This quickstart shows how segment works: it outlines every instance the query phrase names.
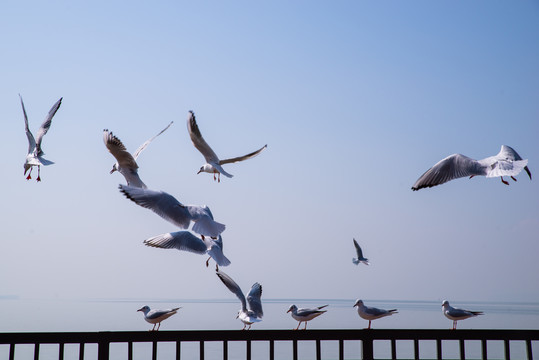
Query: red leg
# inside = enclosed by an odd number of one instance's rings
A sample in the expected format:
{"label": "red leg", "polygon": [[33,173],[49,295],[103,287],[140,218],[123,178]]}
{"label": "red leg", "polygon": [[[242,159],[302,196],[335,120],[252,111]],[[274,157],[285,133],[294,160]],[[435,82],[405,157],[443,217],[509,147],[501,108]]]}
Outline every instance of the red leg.
{"label": "red leg", "polygon": [[515,177],[511,176],[511,177],[516,183],[517,179]]}
{"label": "red leg", "polygon": [[371,329],[371,320],[369,320],[368,330],[369,329]]}
{"label": "red leg", "polygon": [[501,178],[501,182],[506,185],[509,185],[509,183],[502,178],[504,177],[499,177]]}
{"label": "red leg", "polygon": [[209,259],[210,261],[211,257],[209,257],[206,262],[206,267],[210,266],[209,265]]}
{"label": "red leg", "polygon": [[40,174],[40,166],[38,166],[38,176],[36,180],[39,182],[41,181]]}

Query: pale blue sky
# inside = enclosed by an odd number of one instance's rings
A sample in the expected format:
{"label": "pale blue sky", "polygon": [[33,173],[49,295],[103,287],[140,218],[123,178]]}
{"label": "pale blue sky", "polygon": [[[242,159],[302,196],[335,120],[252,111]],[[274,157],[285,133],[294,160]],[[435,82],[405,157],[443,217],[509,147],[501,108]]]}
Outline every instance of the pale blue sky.
{"label": "pale blue sky", "polygon": [[[539,175],[539,4],[535,1],[464,1],[200,2],[20,1],[3,4],[0,17],[2,123],[4,140],[0,144],[4,194],[0,207],[3,224],[1,231],[0,294],[14,294],[26,298],[228,298],[232,296],[198,255],[144,247],[142,240],[178,228],[124,198],[117,189],[124,177],[108,173],[114,161],[102,142],[102,129],[111,129],[132,151],[171,121],[176,123],[141,155],[139,175],[150,188],[167,191],[186,204],[208,204],[217,220],[226,224],[225,253],[233,263],[224,270],[246,290],[255,280],[263,284],[265,298],[313,298],[535,301],[539,301],[539,189],[536,182]],[[409,188],[422,173],[439,160],[455,151],[477,159],[496,154],[503,143],[514,147],[528,162],[535,179],[531,182],[523,173],[507,187],[497,179],[460,179],[435,188],[412,192]],[[203,136],[221,157],[237,156],[268,144],[268,149],[255,159],[225,167],[234,177],[215,184],[209,174],[195,175],[204,160],[191,144],[186,129],[187,110],[194,110]],[[42,145],[48,158],[57,164],[42,169],[42,183],[24,180],[23,164],[27,146],[18,94],[23,95],[32,131],[36,131],[50,107],[60,96],[65,98]],[[353,266],[353,236],[360,242],[372,266]]]}

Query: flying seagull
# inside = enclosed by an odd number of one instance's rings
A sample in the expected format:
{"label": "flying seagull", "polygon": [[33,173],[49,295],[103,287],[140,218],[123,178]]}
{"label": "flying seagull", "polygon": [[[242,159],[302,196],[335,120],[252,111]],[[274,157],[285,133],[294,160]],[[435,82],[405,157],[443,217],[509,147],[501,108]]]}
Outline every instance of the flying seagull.
{"label": "flying seagull", "polygon": [[453,330],[455,330],[457,325],[457,320],[462,320],[480,315],[484,315],[482,311],[473,311],[455,308],[449,305],[449,302],[445,299],[442,304],[443,313],[448,319],[453,320]]}
{"label": "flying seagull", "polygon": [[[175,314],[176,314],[180,307],[171,309],[161,310],[151,310],[149,306],[144,306],[136,311],[143,311],[144,318],[148,323],[153,324],[153,328],[149,331],[158,331],[160,327],[161,322],[166,319]],[[157,329],[154,328],[157,323],[158,325]]]}
{"label": "flying seagull", "polygon": [[353,239],[354,245],[356,249],[357,254],[357,258],[353,258],[353,263],[357,265],[361,262],[367,265],[369,265],[368,259],[363,257],[362,249],[361,248],[355,239]]}
{"label": "flying seagull", "polygon": [[266,145],[255,151],[243,156],[221,160],[203,138],[196,121],[193,111],[189,111],[189,116],[187,122],[188,131],[193,144],[202,154],[207,162],[199,170],[197,174],[204,172],[213,174],[215,181],[216,179],[216,173],[218,177],[218,182],[220,182],[220,173],[230,178],[233,176],[224,170],[221,165],[229,163],[233,163],[246,160],[256,156],[268,146]]}
{"label": "flying seagull", "polygon": [[216,263],[216,269],[220,266],[228,266],[230,262],[223,253],[223,244],[221,235],[220,234],[217,240],[209,239],[205,239],[203,240],[188,231],[179,231],[155,236],[144,241],[144,244],[151,247],[166,249],[174,249],[191,252],[202,255],[207,254],[209,257],[206,262],[206,267],[209,267],[209,260],[213,258]]}
{"label": "flying seagull", "polygon": [[397,309],[388,310],[365,306],[362,300],[357,299],[354,305],[355,308],[357,305],[357,310],[360,317],[364,319],[369,321],[368,329],[372,328],[371,327],[371,321],[377,319],[397,313]]}
{"label": "flying seagull", "polygon": [[244,324],[243,331],[249,324],[248,331],[253,323],[262,321],[263,313],[261,299],[262,291],[262,287],[258,282],[253,284],[251,289],[246,299],[241,289],[231,277],[220,271],[216,271],[217,275],[229,290],[237,296],[241,303],[241,307],[236,318],[239,318]]}
{"label": "flying seagull", "polygon": [[119,189],[126,197],[140,206],[151,210],[164,219],[183,229],[187,229],[192,221],[195,224],[191,227],[193,231],[203,236],[208,236],[216,239],[225,229],[225,225],[217,222],[213,220],[213,216],[210,210],[207,206],[190,205],[184,205],[168,193],[161,191],[157,191],[119,184]]}
{"label": "flying seagull", "polygon": [[479,160],[475,160],[460,154],[454,154],[444,158],[424,173],[415,183],[412,187],[412,190],[416,191],[420,189],[439,185],[454,179],[468,176],[471,178],[475,176],[497,177],[501,178],[502,183],[509,185],[509,183],[503,179],[503,176],[509,176],[516,182],[516,177],[524,168],[531,181],[532,175],[527,165],[528,159],[523,160],[515,150],[508,146],[502,144],[500,152],[496,155]]}
{"label": "flying seagull", "polygon": [[60,106],[63,98],[60,98],[52,107],[49,111],[44,121],[40,127],[37,134],[37,138],[35,140],[29,128],[27,115],[23,101],[22,96],[19,94],[25,121],[25,130],[29,145],[27,154],[24,165],[24,176],[29,171],[28,175],[25,179],[30,180],[31,178],[31,174],[33,166],[37,166],[38,170],[37,182],[41,181],[40,174],[40,166],[45,166],[55,163],[43,158],[44,153],[41,146],[43,137],[48,131],[51,125],[52,119]]}
{"label": "flying seagull", "polygon": [[287,313],[291,311],[291,315],[295,320],[299,321],[297,328],[294,330],[298,330],[301,322],[305,322],[305,326],[303,330],[306,330],[307,322],[313,319],[326,312],[328,310],[321,310],[329,305],[324,305],[319,307],[313,308],[299,308],[294,304],[289,307]]}
{"label": "flying seagull", "polygon": [[113,166],[110,174],[118,171],[126,178],[127,184],[136,187],[147,188],[138,175],[138,165],[136,161],[141,152],[158,136],[168,129],[172,125],[172,121],[167,127],[162,130],[156,135],[144,142],[133,154],[133,155],[128,152],[125,146],[118,137],[114,136],[108,129],[103,129],[103,138],[105,145],[109,151],[115,158],[117,161]]}

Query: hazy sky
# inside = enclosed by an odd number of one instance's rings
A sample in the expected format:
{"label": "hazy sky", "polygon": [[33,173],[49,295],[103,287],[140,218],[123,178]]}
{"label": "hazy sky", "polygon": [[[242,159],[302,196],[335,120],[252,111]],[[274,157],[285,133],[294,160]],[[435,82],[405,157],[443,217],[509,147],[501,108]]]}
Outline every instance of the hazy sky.
{"label": "hazy sky", "polygon": [[[0,11],[2,156],[0,295],[12,294],[25,298],[228,298],[232,296],[206,264],[205,256],[145,247],[142,240],[179,228],[126,199],[117,189],[124,177],[109,173],[114,160],[103,144],[102,129],[111,129],[131,151],[174,120],[174,125],[139,156],[139,174],[148,187],[170,193],[185,204],[208,204],[216,220],[228,226],[223,234],[225,253],[233,264],[223,269],[246,290],[256,281],[262,283],[266,298],[338,298],[494,301],[539,301],[539,140],[539,4],[535,1],[330,1],[259,1],[130,1],[10,1]],[[477,159],[496,154],[503,143],[512,146],[528,161],[534,180],[521,173],[510,186],[483,177],[456,180],[438,187],[413,192],[410,188],[419,176],[441,158],[457,152]],[[196,174],[204,159],[191,144],[186,128],[187,111],[194,110],[203,136],[222,158],[241,155],[268,144],[267,150],[255,159],[224,167],[235,177],[216,183],[209,174]],[[27,144],[18,93],[23,96],[32,131],[36,132],[52,104],[62,96],[63,102],[43,143],[44,152],[56,164],[41,169],[42,182],[24,180],[23,167]],[[353,237],[359,241],[372,265],[353,266]]]}

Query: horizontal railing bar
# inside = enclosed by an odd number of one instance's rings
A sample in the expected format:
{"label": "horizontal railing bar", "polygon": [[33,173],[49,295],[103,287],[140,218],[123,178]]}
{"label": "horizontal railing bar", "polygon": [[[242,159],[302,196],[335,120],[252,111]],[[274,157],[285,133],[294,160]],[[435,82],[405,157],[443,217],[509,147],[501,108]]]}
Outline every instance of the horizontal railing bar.
{"label": "horizontal railing bar", "polygon": [[107,342],[111,343],[122,342],[128,343],[132,342],[177,341],[265,341],[274,340],[278,341],[297,340],[407,340],[484,340],[539,340],[539,330],[480,330],[411,329],[329,329],[327,330],[309,330],[305,331],[285,330],[252,330],[248,331],[236,330],[190,330],[149,332],[145,331],[91,332],[44,332],[32,333],[28,332],[18,333],[0,333],[0,344],[12,344],[95,343]]}

